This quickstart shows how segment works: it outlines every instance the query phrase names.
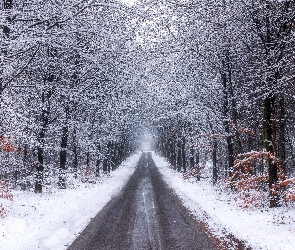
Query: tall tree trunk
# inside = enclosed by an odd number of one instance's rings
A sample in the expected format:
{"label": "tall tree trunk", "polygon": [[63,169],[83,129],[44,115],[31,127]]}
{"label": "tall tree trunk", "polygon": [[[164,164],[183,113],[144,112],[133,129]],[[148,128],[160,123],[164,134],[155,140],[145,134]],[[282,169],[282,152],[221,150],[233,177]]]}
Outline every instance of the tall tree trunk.
{"label": "tall tree trunk", "polygon": [[[222,80],[223,84],[223,102],[224,100],[223,107],[223,120],[224,128],[226,136],[227,147],[228,151],[228,167],[226,164],[225,170],[227,175],[231,176],[233,170],[234,164],[234,148],[232,140],[232,136],[230,133],[230,128],[229,124],[230,120],[229,115],[229,106],[227,84],[227,77],[225,72],[222,72],[221,75]],[[225,61],[224,63],[223,61],[223,65],[226,65]]]}
{"label": "tall tree trunk", "polygon": [[118,161],[117,150],[118,146],[116,142],[114,142],[113,145],[113,157],[112,162],[113,160],[113,167],[114,165],[113,169],[116,169],[118,166]]}
{"label": "tall tree trunk", "polygon": [[281,165],[284,172],[286,173],[286,117],[285,102],[285,98],[283,93],[281,94],[280,94],[278,98],[277,119],[277,148],[276,153],[277,151],[277,156],[281,161]]}
{"label": "tall tree trunk", "polygon": [[103,172],[106,173],[108,172],[108,161],[106,157],[106,155],[103,160]]}
{"label": "tall tree trunk", "polygon": [[74,177],[77,178],[78,162],[78,158],[77,145],[78,147],[77,137],[76,128],[74,128],[73,133],[74,140],[73,145],[74,163],[73,161],[73,163],[74,173],[75,171]]}
{"label": "tall tree trunk", "polygon": [[122,152],[123,152],[122,148],[122,144],[120,143],[118,147],[118,161],[119,161],[118,165],[120,165],[123,160]]}
{"label": "tall tree trunk", "polygon": [[[275,154],[273,143],[273,133],[274,133],[273,129],[274,129],[272,120],[273,116],[275,100],[275,95],[273,94],[269,94],[267,98],[266,97],[264,101],[263,120],[263,128],[264,146],[266,151],[273,155]],[[277,164],[273,161],[269,159],[268,162],[269,185],[270,193],[270,207],[274,207],[278,206],[278,202],[279,198],[276,192],[274,190],[276,182],[277,184],[278,179]]]}
{"label": "tall tree trunk", "polygon": [[22,171],[22,177],[21,188],[22,190],[26,190],[27,188],[27,184],[26,180],[28,173],[28,164],[27,166],[28,158],[28,148],[26,144],[24,144],[23,155],[23,163],[24,165]]}
{"label": "tall tree trunk", "polygon": [[190,149],[189,161],[189,165],[190,169],[193,169],[195,166],[195,149],[193,148]]}
{"label": "tall tree trunk", "polygon": [[[4,25],[2,25],[2,30],[4,35],[4,39],[0,42],[0,57],[2,52],[4,56],[7,56],[7,49],[9,45],[10,29],[8,26]],[[3,70],[1,66],[0,71],[0,97],[2,101],[2,94],[4,90],[5,86],[4,81],[2,77],[3,74]],[[3,9],[8,11],[12,9],[13,5],[13,1],[11,0],[4,0],[3,7],[5,8]],[[7,23],[11,23],[12,19],[9,15],[5,19],[9,22]],[[0,129],[0,136],[3,136],[2,125],[3,124],[0,124],[1,128]]]}
{"label": "tall tree trunk", "polygon": [[36,175],[35,184],[35,188],[34,192],[37,193],[42,193],[43,174],[44,166],[44,142],[45,134],[43,129],[39,132],[38,139],[38,143],[37,154],[38,160],[36,166]]}
{"label": "tall tree trunk", "polygon": [[88,169],[90,165],[90,154],[89,149],[86,154],[86,165]]}
{"label": "tall tree trunk", "polygon": [[177,144],[177,171],[180,172],[182,167],[182,144],[180,139],[178,139]]}
{"label": "tall tree trunk", "polygon": [[[77,136],[76,125],[74,125],[73,136],[73,149],[74,159],[73,164],[74,174],[74,178],[77,178],[78,166],[78,141]],[[80,55],[76,52],[74,60],[74,69],[72,77],[72,86],[78,86],[79,82],[79,69],[80,59]],[[68,108],[71,109],[71,113],[69,110],[69,118],[72,120],[76,119],[75,118],[77,106],[77,104],[74,98],[72,98],[72,101],[69,101]],[[79,40],[78,36],[77,35],[76,39]]]}
{"label": "tall tree trunk", "polygon": [[185,143],[185,137],[183,137],[182,140],[181,150],[182,154],[182,163],[183,171],[186,172],[186,158]]}
{"label": "tall tree trunk", "polygon": [[213,140],[213,150],[212,155],[213,171],[213,184],[216,184],[218,179],[218,175],[217,162],[217,141],[215,137]]}
{"label": "tall tree trunk", "polygon": [[[100,175],[100,169],[101,157],[100,152],[101,154],[100,142],[97,147],[98,155],[97,153],[96,166],[96,177],[99,177]],[[118,154],[118,159],[119,157],[119,152]]]}
{"label": "tall tree trunk", "polygon": [[45,135],[49,122],[49,120],[50,108],[48,104],[48,100],[51,96],[53,92],[49,91],[46,95],[43,91],[42,94],[42,103],[43,105],[41,118],[42,126],[41,130],[38,135],[38,150],[37,148],[38,154],[37,152],[38,157],[38,161],[36,165],[36,171],[35,190],[33,190],[37,193],[41,193],[42,191],[43,176],[44,166],[44,153]]}
{"label": "tall tree trunk", "polygon": [[176,142],[174,138],[172,138],[171,145],[170,144],[171,156],[171,164],[175,170],[176,166]]}
{"label": "tall tree trunk", "polygon": [[200,157],[199,152],[197,149],[195,152],[195,165],[198,165],[200,161]]}
{"label": "tall tree trunk", "polygon": [[[238,125],[238,114],[236,104],[233,88],[231,80],[230,81],[230,86],[229,86],[231,98],[232,117],[232,120],[234,125]],[[242,142],[240,138],[240,134],[238,130],[236,128],[235,135],[235,140],[237,147],[237,154],[241,154],[242,152]]]}
{"label": "tall tree trunk", "polygon": [[69,111],[69,107],[68,103],[66,103],[65,112],[65,122],[63,127],[62,128],[61,142],[60,159],[59,179],[59,183],[58,184],[61,189],[65,189],[66,187],[65,178],[65,174],[67,157],[67,153],[68,135],[68,127]]}
{"label": "tall tree trunk", "polygon": [[108,173],[112,172],[111,171],[112,157],[111,158],[112,152],[112,144],[110,140],[107,144],[107,159],[108,157],[107,163]]}

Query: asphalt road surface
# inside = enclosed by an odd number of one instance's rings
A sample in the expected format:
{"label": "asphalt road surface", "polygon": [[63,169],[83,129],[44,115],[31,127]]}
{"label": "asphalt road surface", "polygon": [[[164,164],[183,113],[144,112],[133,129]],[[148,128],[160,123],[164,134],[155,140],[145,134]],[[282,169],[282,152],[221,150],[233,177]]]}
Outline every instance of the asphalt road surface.
{"label": "asphalt road surface", "polygon": [[143,153],[140,159],[136,170],[118,196],[113,198],[104,208],[91,222],[67,250],[71,250],[157,250],[207,250],[216,249],[209,237],[202,231],[187,209],[182,204],[171,188],[165,183],[157,169],[150,153]]}

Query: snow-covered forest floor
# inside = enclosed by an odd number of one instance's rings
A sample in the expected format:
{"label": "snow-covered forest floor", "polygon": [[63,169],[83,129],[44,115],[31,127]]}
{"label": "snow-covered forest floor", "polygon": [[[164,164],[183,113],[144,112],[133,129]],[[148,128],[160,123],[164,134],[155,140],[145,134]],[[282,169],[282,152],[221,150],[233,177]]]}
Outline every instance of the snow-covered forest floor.
{"label": "snow-covered forest floor", "polygon": [[295,245],[295,208],[282,207],[278,208],[250,209],[242,209],[237,206],[233,196],[220,191],[218,187],[214,188],[206,178],[199,181],[189,180],[184,180],[182,173],[173,170],[164,158],[153,153],[153,158],[165,180],[175,191],[189,210],[193,212],[197,219],[207,224],[211,230],[212,234],[223,240],[227,240],[225,234],[232,235],[245,243],[245,245],[253,249],[274,250],[293,250]]}
{"label": "snow-covered forest floor", "polygon": [[31,192],[12,191],[14,198],[13,202],[2,199],[6,212],[6,217],[0,220],[0,249],[15,250],[50,249],[54,250],[65,249],[77,236],[86,226],[90,221],[105,205],[110,199],[120,191],[134,171],[140,156],[140,152],[128,158],[117,170],[112,172],[107,176],[102,176],[99,183],[94,184],[76,183],[75,188],[63,190],[58,189],[38,194]]}
{"label": "snow-covered forest floor", "polygon": [[[75,188],[63,190],[55,189],[39,194],[29,192],[13,191],[14,201],[3,200],[7,216],[1,220],[0,239],[1,249],[19,250],[34,249],[66,249],[69,245],[86,226],[90,221],[105,205],[110,199],[120,191],[134,171],[140,156],[140,152],[128,158],[118,169],[107,176],[101,176],[98,184],[75,183]],[[295,208],[284,207],[269,209],[242,209],[237,206],[233,196],[224,192],[220,192],[219,187],[213,187],[205,177],[202,181],[184,180],[183,174],[173,170],[164,158],[154,153],[153,158],[165,181],[172,187],[188,209],[196,216],[197,220],[204,222],[210,228],[210,232],[222,242],[231,240],[225,235],[232,235],[244,243],[246,247],[253,249],[277,250],[281,249],[288,250],[294,249],[295,241]]]}

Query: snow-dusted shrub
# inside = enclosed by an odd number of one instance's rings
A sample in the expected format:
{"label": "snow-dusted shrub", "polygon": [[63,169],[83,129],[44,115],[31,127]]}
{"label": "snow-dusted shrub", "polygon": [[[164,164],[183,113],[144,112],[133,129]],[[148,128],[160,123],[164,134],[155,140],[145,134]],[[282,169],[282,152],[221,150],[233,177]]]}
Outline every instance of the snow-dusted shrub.
{"label": "snow-dusted shrub", "polygon": [[235,199],[238,205],[243,208],[255,207],[259,207],[264,206],[268,204],[269,194],[269,190],[270,188],[268,183],[269,177],[268,172],[266,167],[262,167],[259,172],[256,165],[257,163],[264,166],[266,161],[271,161],[275,163],[277,167],[278,182],[271,187],[272,193],[281,198],[281,201],[288,201],[292,200],[292,196],[290,190],[287,192],[282,189],[285,183],[286,185],[291,184],[286,182],[286,177],[282,168],[281,167],[281,161],[276,156],[265,151],[252,151],[242,154],[238,155],[234,163],[234,170],[230,176],[227,180],[227,187],[234,191],[236,195]]}
{"label": "snow-dusted shrub", "polygon": [[[5,199],[12,201],[13,201],[13,196],[9,189],[9,186],[7,181],[0,181],[0,198]],[[1,202],[0,203],[0,218],[1,218],[5,217],[6,213],[5,214],[5,210]]]}

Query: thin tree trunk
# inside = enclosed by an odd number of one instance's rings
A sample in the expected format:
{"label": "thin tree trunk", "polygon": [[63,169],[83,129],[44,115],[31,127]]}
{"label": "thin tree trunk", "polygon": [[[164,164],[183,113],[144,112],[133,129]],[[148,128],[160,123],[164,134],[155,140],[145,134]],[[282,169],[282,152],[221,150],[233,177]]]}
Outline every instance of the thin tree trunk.
{"label": "thin tree trunk", "polygon": [[[195,154],[195,158],[194,156],[195,160],[195,166],[197,166],[199,170],[199,171],[201,170],[200,167],[199,163],[200,157],[199,158],[199,153],[196,149]],[[197,181],[200,181],[201,177],[201,172],[200,172],[199,173],[197,176]]]}
{"label": "thin tree trunk", "polygon": [[192,148],[190,149],[189,164],[190,169],[193,169],[195,166],[195,150],[196,149]]}
{"label": "thin tree trunk", "polygon": [[185,137],[183,137],[182,142],[181,148],[182,154],[182,163],[183,171],[186,172],[186,158],[185,143]]}
{"label": "thin tree trunk", "polygon": [[107,144],[107,170],[109,174],[111,171],[111,166],[112,162],[111,164],[112,159],[111,154],[112,156],[112,143],[109,141]]}
{"label": "thin tree trunk", "polygon": [[200,157],[199,152],[197,149],[195,152],[195,164],[198,165],[200,161]]}
{"label": "thin tree trunk", "polygon": [[22,171],[22,177],[21,188],[22,190],[26,190],[27,188],[26,177],[27,179],[28,168],[27,164],[28,160],[27,157],[28,159],[28,151],[26,143],[24,146],[23,153],[23,163],[24,165]]}
{"label": "thin tree trunk", "polygon": [[213,150],[212,155],[213,171],[213,184],[216,184],[218,179],[218,175],[217,162],[217,141],[215,137],[213,140]]}
{"label": "thin tree trunk", "polygon": [[108,172],[108,161],[106,157],[104,157],[103,164],[103,172],[106,173]]}
{"label": "thin tree trunk", "polygon": [[38,161],[36,165],[36,171],[35,184],[35,188],[34,192],[37,193],[42,193],[43,174],[44,167],[43,162],[44,164],[44,149],[43,151],[44,143],[44,133],[42,132],[39,133],[38,142],[39,142],[37,155],[38,157]]}
{"label": "thin tree trunk", "polygon": [[99,143],[97,150],[98,148],[98,153],[96,161],[96,177],[99,177],[100,175],[100,167],[101,159],[100,156],[101,158],[100,153],[101,148],[100,150],[100,145]]}
{"label": "thin tree trunk", "polygon": [[76,127],[73,131],[74,143],[73,148],[74,160],[73,164],[74,172],[75,172],[74,177],[77,178],[78,162],[78,157],[77,148],[78,144],[77,140]]}
{"label": "thin tree trunk", "polygon": [[86,165],[89,169],[90,163],[90,154],[89,149],[86,154]]}
{"label": "thin tree trunk", "polygon": [[277,130],[277,155],[278,157],[281,161],[281,166],[284,172],[286,173],[286,116],[285,103],[285,99],[283,94],[280,94],[278,102],[278,106],[277,113],[278,111],[277,119],[278,117],[277,125],[278,123]]}
{"label": "thin tree trunk", "polygon": [[182,140],[178,139],[177,146],[177,171],[179,172],[181,171],[182,163],[182,152],[181,147],[182,149],[181,141]]}

